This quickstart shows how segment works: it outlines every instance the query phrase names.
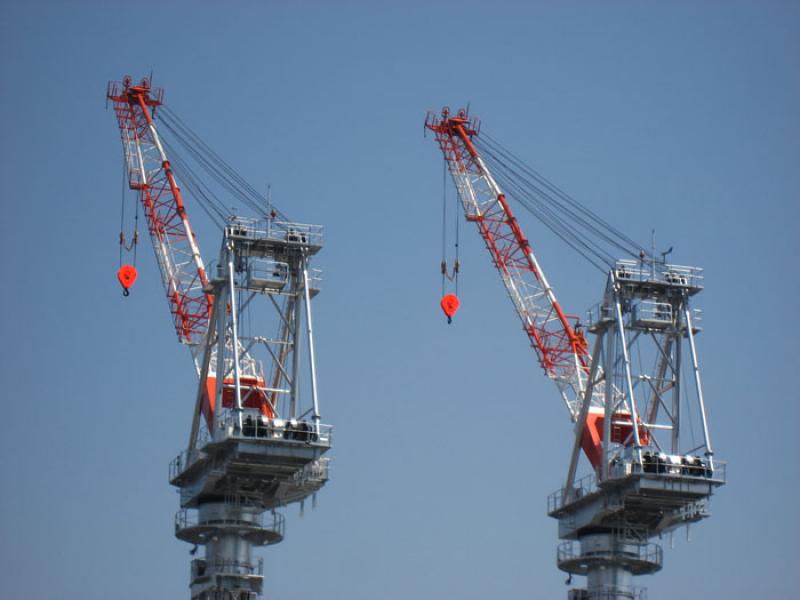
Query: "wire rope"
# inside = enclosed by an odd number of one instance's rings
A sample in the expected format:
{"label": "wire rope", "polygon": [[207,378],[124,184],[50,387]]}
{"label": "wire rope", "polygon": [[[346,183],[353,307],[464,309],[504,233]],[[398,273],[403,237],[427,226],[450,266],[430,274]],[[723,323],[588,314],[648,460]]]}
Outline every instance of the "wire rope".
{"label": "wire rope", "polygon": [[590,225],[598,234],[611,243],[618,244],[620,249],[637,256],[643,246],[628,236],[555,185],[540,173],[529,166],[489,135],[481,133],[488,145],[493,147],[497,153],[504,157],[526,175],[552,194],[551,198],[554,202],[559,203],[555,198],[559,198],[562,206],[569,206],[574,210],[573,214],[579,213],[588,219]]}
{"label": "wire rope", "polygon": [[552,183],[487,134],[483,133],[475,141],[498,183],[506,190],[508,195],[593,266],[603,273],[615,264],[615,255],[619,252],[640,259],[644,251],[642,246]]}
{"label": "wire rope", "polygon": [[194,157],[217,181],[258,214],[264,214],[268,209],[283,220],[287,220],[286,216],[271,205],[270,198],[258,192],[248,181],[223,159],[195,132],[173,111],[164,104],[163,108],[162,121],[170,132],[192,153]]}

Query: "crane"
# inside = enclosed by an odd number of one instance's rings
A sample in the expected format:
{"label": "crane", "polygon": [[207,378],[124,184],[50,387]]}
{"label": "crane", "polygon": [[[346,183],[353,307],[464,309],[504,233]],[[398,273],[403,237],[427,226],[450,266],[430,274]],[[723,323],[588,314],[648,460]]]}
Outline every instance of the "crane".
{"label": "crane", "polygon": [[[569,589],[569,600],[624,600],[646,597],[644,588],[633,585],[633,577],[662,569],[662,548],[648,540],[707,517],[709,497],[725,482],[725,464],[714,460],[695,341],[698,314],[690,305],[690,299],[703,289],[702,268],[666,264],[666,252],[658,259],[545,179],[496,141],[480,132],[480,121],[462,109],[453,114],[446,107],[439,114],[428,112],[424,128],[432,132],[445,160],[467,222],[475,224],[545,375],[554,382],[574,426],[572,446],[564,485],[548,498],[548,514],[559,521],[558,567],[571,575],[586,575],[588,587]],[[595,336],[591,353],[580,320],[564,311],[514,213],[501,185],[562,239],[608,275],[603,298],[589,313],[587,331]],[[590,474],[577,479],[581,449],[590,467]],[[615,261],[600,242],[632,256]],[[692,414],[698,415],[701,427],[699,441],[692,430]],[[683,374],[687,369],[695,389],[690,393]],[[681,427],[688,416],[690,428]]]}
{"label": "crane", "polygon": [[[322,455],[331,447],[332,428],[322,423],[317,384],[311,299],[318,293],[319,272],[310,267],[310,260],[322,247],[323,227],[287,221],[276,209],[250,204],[265,213],[255,218],[225,215],[225,205],[211,197],[185,159],[175,157],[175,166],[166,155],[171,146],[159,134],[155,111],[164,111],[162,122],[210,174],[221,177],[231,191],[248,186],[163,104],[163,88],[154,89],[146,77],[136,84],[130,76],[108,85],[106,97],[113,105],[122,141],[128,187],[135,192],[144,213],[177,337],[189,349],[197,379],[188,447],[170,463],[169,481],[180,490],[180,509],[174,518],[176,538],[204,548],[203,557],[191,560],[190,597],[194,600],[255,600],[263,590],[263,560],[254,558],[252,548],[279,543],[284,537],[284,517],[275,509],[315,495],[328,479],[328,458]],[[199,204],[216,212],[223,236],[218,258],[207,268],[202,258],[176,173],[179,163],[187,185],[194,190]],[[135,270],[129,266],[118,274],[126,292],[135,279]],[[301,392],[301,379],[307,378],[311,394]],[[306,359],[301,358],[303,344],[307,349]]]}

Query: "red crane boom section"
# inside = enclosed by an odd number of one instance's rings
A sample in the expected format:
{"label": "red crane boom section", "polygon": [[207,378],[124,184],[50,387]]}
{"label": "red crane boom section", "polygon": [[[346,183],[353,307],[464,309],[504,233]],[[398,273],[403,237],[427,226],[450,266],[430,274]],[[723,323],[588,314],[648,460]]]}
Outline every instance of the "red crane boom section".
{"label": "red crane boom section", "polygon": [[152,110],[162,104],[163,90],[152,90],[146,79],[135,85],[127,78],[122,82],[110,82],[106,97],[112,101],[120,130],[127,164],[129,188],[137,191],[142,205],[165,288],[177,335],[181,342],[196,348],[206,333],[213,299],[206,291],[207,279],[203,263],[188,218],[181,194],[154,125]]}
{"label": "red crane boom section", "polygon": [[580,377],[579,371],[586,372],[589,361],[586,341],[581,333],[577,332],[567,316],[557,301],[535,258],[529,242],[524,235],[505,197],[491,176],[471,139],[477,132],[463,112],[454,117],[443,111],[442,117],[429,117],[425,126],[435,133],[437,141],[450,168],[464,206],[466,219],[476,224],[495,265],[504,281],[522,319],[524,329],[537,353],[541,365],[550,378],[566,382]]}
{"label": "red crane boom section", "polygon": [[[580,443],[591,464],[597,470],[603,458],[602,443],[605,399],[596,387],[587,399],[586,392],[591,360],[583,333],[576,330],[577,318],[564,313],[503,193],[484,162],[471,138],[478,135],[477,121],[469,118],[463,110],[452,116],[445,108],[440,116],[429,114],[425,126],[434,133],[448,166],[468,221],[475,223],[501,277],[527,335],[547,376],[555,382],[573,420],[577,420],[585,402],[589,403]],[[612,425],[611,442],[627,443],[632,427],[630,412],[616,411]]]}

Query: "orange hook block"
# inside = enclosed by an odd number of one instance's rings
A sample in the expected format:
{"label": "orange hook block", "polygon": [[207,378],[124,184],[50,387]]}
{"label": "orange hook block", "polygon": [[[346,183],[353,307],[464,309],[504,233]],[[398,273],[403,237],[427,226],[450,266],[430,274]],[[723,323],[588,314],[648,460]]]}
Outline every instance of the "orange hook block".
{"label": "orange hook block", "polygon": [[448,319],[448,323],[452,323],[452,318],[458,310],[460,305],[460,300],[456,295],[452,294],[448,294],[443,296],[440,302],[440,306]]}
{"label": "orange hook block", "polygon": [[129,288],[135,283],[137,276],[137,271],[135,267],[131,265],[124,265],[119,268],[117,275],[119,281],[123,288],[123,294],[127,297],[129,294]]}

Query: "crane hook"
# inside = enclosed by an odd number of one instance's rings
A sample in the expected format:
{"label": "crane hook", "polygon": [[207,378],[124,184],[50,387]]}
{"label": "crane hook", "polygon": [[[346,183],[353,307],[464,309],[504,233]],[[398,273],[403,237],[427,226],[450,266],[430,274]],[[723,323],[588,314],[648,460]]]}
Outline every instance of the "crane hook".
{"label": "crane hook", "polygon": [[123,294],[125,297],[129,296],[129,289],[134,283],[137,277],[137,270],[131,265],[124,265],[119,268],[117,275],[119,281],[123,289]]}
{"label": "crane hook", "polygon": [[457,296],[453,294],[447,294],[440,300],[440,305],[448,320],[448,324],[452,324],[452,318],[455,314],[459,308],[460,302]]}

